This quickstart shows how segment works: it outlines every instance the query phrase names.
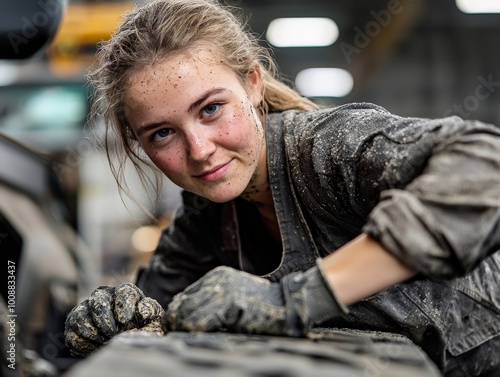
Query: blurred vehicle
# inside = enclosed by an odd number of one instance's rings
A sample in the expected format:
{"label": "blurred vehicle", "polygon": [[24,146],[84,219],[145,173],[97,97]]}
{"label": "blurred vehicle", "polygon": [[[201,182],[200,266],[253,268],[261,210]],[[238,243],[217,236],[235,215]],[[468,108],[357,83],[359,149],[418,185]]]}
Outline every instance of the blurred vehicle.
{"label": "blurred vehicle", "polygon": [[[0,328],[2,355],[1,376],[42,376],[57,375],[74,363],[64,344],[64,321],[67,314],[99,282],[93,256],[76,232],[69,198],[58,174],[56,160],[8,136],[3,132],[0,136],[0,252],[2,263],[2,277],[0,306],[2,317]],[[63,144],[72,129],[71,119],[86,117],[85,92],[81,101],[81,90],[75,86],[58,84],[54,86],[21,85],[0,91],[0,122],[2,130],[12,133],[18,140],[29,134],[36,139],[31,141],[43,147],[44,135],[35,133],[39,122],[49,123]],[[16,61],[34,57],[50,43],[57,31],[64,11],[65,3],[57,0],[22,0],[3,4],[0,13],[0,58]],[[2,83],[13,78],[15,64],[3,66]]]}
{"label": "blurred vehicle", "polygon": [[97,273],[91,252],[85,245],[67,219],[68,211],[63,192],[52,164],[51,160],[6,136],[0,134],[0,216],[0,242],[2,264],[6,270],[8,265],[15,265],[15,294],[13,300],[6,290],[7,282],[2,285],[2,296],[13,310],[19,330],[16,334],[15,341],[21,343],[24,348],[34,351],[42,358],[50,362],[60,371],[67,369],[74,361],[70,356],[64,344],[64,321],[71,308],[84,297],[88,295],[90,287],[94,287],[97,282]]}

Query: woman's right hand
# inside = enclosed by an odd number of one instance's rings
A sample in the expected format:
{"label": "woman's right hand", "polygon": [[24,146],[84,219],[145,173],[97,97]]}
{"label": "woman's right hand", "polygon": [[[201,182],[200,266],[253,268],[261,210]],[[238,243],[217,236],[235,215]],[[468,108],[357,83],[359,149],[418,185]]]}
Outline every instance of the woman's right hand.
{"label": "woman's right hand", "polygon": [[91,296],[72,309],[65,322],[65,336],[66,344],[74,356],[86,356],[106,342],[115,335],[126,330],[141,328],[146,328],[150,331],[161,331],[160,321],[165,311],[156,300],[146,296],[138,287],[130,283],[124,283],[117,286],[103,286],[96,289],[92,292]]}

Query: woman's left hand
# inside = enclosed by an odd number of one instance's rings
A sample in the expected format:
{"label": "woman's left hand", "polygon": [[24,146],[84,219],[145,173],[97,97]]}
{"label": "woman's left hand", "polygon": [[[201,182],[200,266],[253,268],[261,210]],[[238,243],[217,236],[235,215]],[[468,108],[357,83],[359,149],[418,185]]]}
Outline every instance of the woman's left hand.
{"label": "woman's left hand", "polygon": [[273,335],[303,336],[313,324],[332,318],[346,311],[342,304],[338,303],[324,281],[317,266],[304,273],[295,273],[287,276],[279,283],[273,283],[265,279],[228,267],[218,267],[177,295],[169,305],[163,321],[163,329],[170,331],[214,331],[227,330],[237,332]]}

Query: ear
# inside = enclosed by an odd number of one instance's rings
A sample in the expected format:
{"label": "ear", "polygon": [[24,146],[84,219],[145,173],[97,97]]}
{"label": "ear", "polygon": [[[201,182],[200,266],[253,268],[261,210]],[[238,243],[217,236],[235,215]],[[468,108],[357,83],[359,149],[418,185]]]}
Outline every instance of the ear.
{"label": "ear", "polygon": [[247,87],[248,95],[251,101],[253,106],[256,107],[260,104],[263,99],[263,74],[262,67],[256,61],[249,71],[247,77]]}

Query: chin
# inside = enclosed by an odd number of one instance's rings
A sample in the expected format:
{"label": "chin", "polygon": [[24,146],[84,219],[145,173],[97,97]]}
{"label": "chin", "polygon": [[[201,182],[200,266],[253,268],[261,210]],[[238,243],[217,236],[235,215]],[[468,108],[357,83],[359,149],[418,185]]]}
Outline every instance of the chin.
{"label": "chin", "polygon": [[207,192],[199,193],[197,194],[213,202],[218,203],[225,203],[235,199],[241,195],[243,191],[244,190],[229,190],[225,189],[224,192]]}
{"label": "chin", "polygon": [[208,197],[206,196],[205,198],[213,202],[218,203],[225,203],[235,199],[240,195],[224,195],[222,196],[218,196]]}

